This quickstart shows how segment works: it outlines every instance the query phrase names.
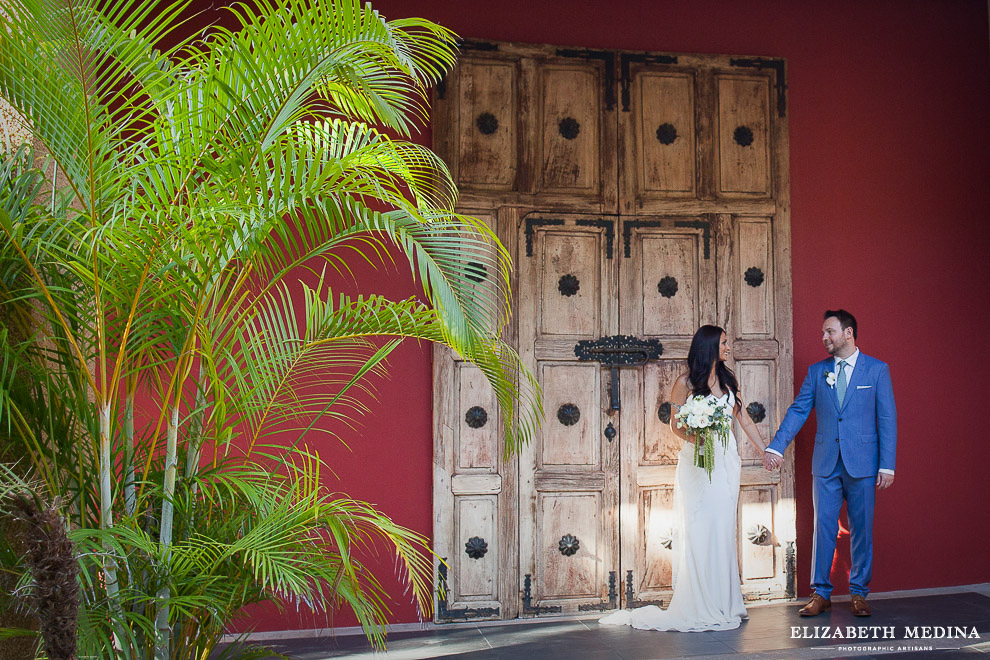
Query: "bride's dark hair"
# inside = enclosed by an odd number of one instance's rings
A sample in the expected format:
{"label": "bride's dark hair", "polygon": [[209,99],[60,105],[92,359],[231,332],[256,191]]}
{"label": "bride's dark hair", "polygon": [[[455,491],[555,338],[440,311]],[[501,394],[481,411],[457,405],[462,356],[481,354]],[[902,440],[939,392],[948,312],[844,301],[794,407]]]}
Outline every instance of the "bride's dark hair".
{"label": "bride's dark hair", "polygon": [[717,362],[716,373],[722,392],[730,391],[738,399],[738,384],[734,374],[719,357],[719,350],[720,340],[724,330],[718,326],[704,325],[697,330],[692,339],[687,358],[689,373],[689,381],[693,395],[711,395],[711,389],[708,383],[712,365]]}

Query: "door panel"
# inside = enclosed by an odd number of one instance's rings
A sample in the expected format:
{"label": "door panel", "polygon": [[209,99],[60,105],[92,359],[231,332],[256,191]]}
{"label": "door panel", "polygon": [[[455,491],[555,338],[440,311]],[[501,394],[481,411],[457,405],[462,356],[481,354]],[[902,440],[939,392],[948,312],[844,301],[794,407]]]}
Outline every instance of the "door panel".
{"label": "door panel", "polygon": [[[456,523],[463,536],[468,533],[474,535],[466,538],[466,544],[471,544],[472,539],[481,539],[488,544],[487,552],[480,556],[473,556],[460,552],[453,555],[454,560],[451,565],[451,589],[458,597],[455,602],[466,604],[480,601],[486,604],[498,601],[496,568],[499,564],[498,547],[489,543],[496,538],[497,510],[497,495],[466,495],[456,498]],[[482,547],[479,540],[476,545]],[[473,554],[480,555],[480,550]]]}
{"label": "door panel", "polygon": [[492,474],[496,469],[498,448],[497,407],[493,390],[480,370],[461,362],[457,367],[458,392],[459,396],[458,411],[466,421],[457,427],[455,456],[459,475],[479,471]]}
{"label": "door panel", "polygon": [[739,541],[741,574],[744,583],[773,579],[775,572],[775,560],[773,543],[772,508],[775,488],[771,486],[743,488],[740,493],[738,518],[741,535]]}
{"label": "door panel", "polygon": [[601,325],[601,295],[600,248],[598,234],[566,230],[547,233],[541,244],[542,250],[538,258],[542,261],[540,292],[540,318],[542,336],[593,336]]}
{"label": "door panel", "polygon": [[738,218],[738,275],[736,279],[738,290],[735,302],[739,339],[762,339],[773,335],[775,326],[773,293],[774,289],[772,261],[772,226],[769,218]]}
{"label": "door panel", "polygon": [[642,449],[639,460],[640,467],[654,465],[675,465],[681,441],[671,430],[668,423],[672,411],[668,398],[675,380],[684,370],[684,365],[680,360],[662,359],[643,366],[643,399],[644,405],[643,420]]}
{"label": "door panel", "polygon": [[597,197],[601,189],[600,150],[601,82],[599,72],[591,67],[572,64],[542,67],[541,72],[542,122],[540,127],[542,175],[540,190],[549,193],[576,193]]}
{"label": "door panel", "polygon": [[545,391],[544,401],[547,413],[547,422],[541,433],[541,451],[537,469],[544,469],[566,467],[576,471],[601,470],[602,466],[600,445],[595,440],[600,422],[600,394],[598,390],[599,370],[595,364],[541,362],[538,378]]}
{"label": "door panel", "polygon": [[634,131],[631,137],[635,146],[627,156],[634,163],[635,179],[629,177],[627,183],[635,186],[626,190],[627,194],[637,200],[636,208],[640,209],[660,199],[675,197],[696,197],[698,193],[697,184],[697,167],[698,149],[696,129],[695,78],[692,72],[680,72],[655,68],[638,71],[634,78],[635,100],[630,128]]}
{"label": "door panel", "polygon": [[761,76],[716,75],[716,88],[718,99],[718,157],[719,191],[722,196],[736,196],[745,195],[764,196],[770,194],[769,104],[770,100],[770,83],[768,78]]}
{"label": "door panel", "polygon": [[601,492],[571,492],[543,493],[539,494],[537,586],[539,584],[540,606],[554,603],[570,608],[572,602],[578,600],[598,600],[600,596],[600,585],[605,579],[601,572],[602,546],[606,544],[602,520],[603,503]]}
{"label": "door panel", "polygon": [[[773,391],[775,372],[775,362],[770,360],[746,360],[736,362],[735,370],[740,389],[740,400],[744,409],[742,413],[750,417],[755,423],[762,437],[768,439],[776,428],[771,426],[771,421],[778,418]],[[744,442],[741,428],[737,422],[734,429],[735,436],[741,441],[738,443],[740,456],[744,460],[762,460],[762,455],[748,441]]]}
{"label": "door panel", "polygon": [[517,164],[517,117],[515,100],[517,85],[517,66],[510,62],[467,62],[462,63],[458,78],[460,102],[457,118],[459,130],[457,181],[459,186],[492,190],[509,190],[514,187]]}

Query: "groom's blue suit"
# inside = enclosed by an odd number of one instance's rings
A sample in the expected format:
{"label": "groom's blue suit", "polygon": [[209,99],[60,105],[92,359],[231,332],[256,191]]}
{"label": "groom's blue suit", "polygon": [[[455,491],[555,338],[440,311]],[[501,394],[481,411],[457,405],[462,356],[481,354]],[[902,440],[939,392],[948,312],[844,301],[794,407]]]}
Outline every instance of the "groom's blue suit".
{"label": "groom's blue suit", "polygon": [[807,419],[812,408],[816,409],[817,427],[812,465],[814,480],[815,529],[812,588],[825,599],[829,599],[832,591],[830,576],[838,531],[838,519],[843,499],[847,501],[847,513],[851,535],[851,552],[850,593],[867,596],[872,570],[872,532],[877,470],[895,471],[896,413],[889,367],[886,363],[859,353],[840,408],[835,385],[828,382],[827,375],[836,371],[835,361],[832,357],[812,365],[802,386],[768,448],[782,454]]}

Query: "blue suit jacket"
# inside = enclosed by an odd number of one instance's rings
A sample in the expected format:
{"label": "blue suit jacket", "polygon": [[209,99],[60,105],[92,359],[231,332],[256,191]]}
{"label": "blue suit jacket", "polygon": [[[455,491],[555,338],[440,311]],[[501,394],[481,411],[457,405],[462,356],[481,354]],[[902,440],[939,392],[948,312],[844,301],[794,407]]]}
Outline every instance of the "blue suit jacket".
{"label": "blue suit jacket", "polygon": [[816,409],[817,426],[812,471],[815,476],[828,476],[835,467],[840,453],[846,469],[851,476],[858,478],[876,476],[879,468],[895,470],[896,430],[896,412],[891,379],[888,364],[861,353],[849,381],[841,410],[839,406],[835,387],[826,383],[826,373],[835,371],[834,361],[832,357],[810,366],[805,380],[797,396],[787,412],[769,447],[782,454],[807,419],[812,408]]}

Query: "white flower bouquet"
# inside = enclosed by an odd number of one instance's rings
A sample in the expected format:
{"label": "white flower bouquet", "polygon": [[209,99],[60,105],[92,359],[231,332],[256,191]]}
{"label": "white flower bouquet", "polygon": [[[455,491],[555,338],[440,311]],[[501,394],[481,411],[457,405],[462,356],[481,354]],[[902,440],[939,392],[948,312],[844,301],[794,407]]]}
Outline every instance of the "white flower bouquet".
{"label": "white flower bouquet", "polygon": [[684,428],[688,434],[696,436],[694,456],[694,465],[705,469],[710,481],[714,460],[714,442],[717,437],[723,448],[727,446],[732,419],[727,399],[717,398],[711,395],[689,397],[674,415],[678,428]]}

